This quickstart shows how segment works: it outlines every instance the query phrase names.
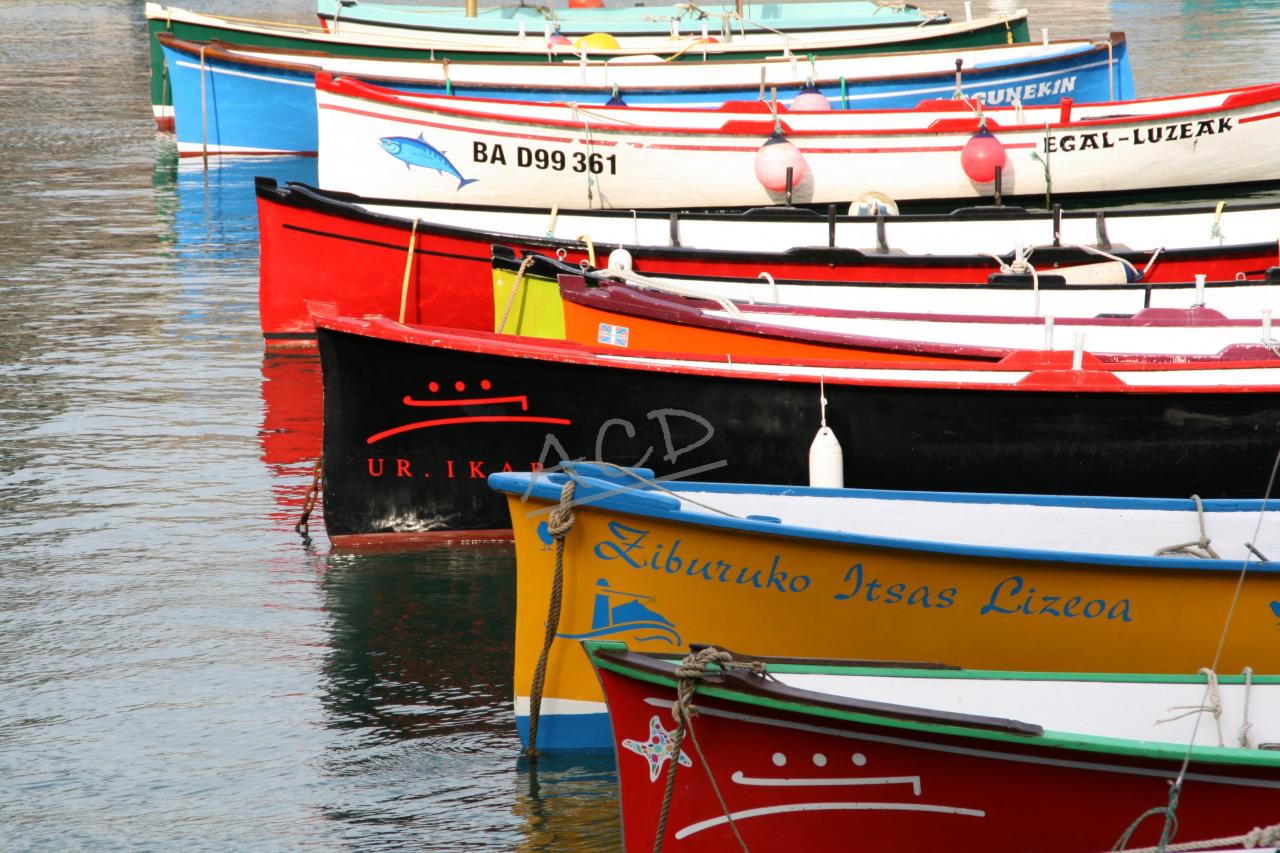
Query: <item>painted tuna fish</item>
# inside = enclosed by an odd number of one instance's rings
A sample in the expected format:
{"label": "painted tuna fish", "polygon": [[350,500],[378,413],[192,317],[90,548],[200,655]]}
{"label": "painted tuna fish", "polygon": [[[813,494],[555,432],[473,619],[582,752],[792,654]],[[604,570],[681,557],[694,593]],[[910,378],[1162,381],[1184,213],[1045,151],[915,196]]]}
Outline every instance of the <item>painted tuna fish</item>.
{"label": "painted tuna fish", "polygon": [[379,138],[379,145],[392,156],[405,162],[407,169],[414,165],[451,175],[459,180],[458,190],[480,179],[465,179],[443,152],[430,145],[420,132],[418,139],[400,136]]}

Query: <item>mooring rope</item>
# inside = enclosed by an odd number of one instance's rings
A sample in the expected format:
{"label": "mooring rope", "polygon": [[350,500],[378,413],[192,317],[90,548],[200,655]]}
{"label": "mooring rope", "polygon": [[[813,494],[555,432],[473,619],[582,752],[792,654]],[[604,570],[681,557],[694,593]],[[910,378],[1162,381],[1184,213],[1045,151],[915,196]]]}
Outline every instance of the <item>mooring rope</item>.
{"label": "mooring rope", "polygon": [[1161,246],[1156,249],[1152,254],[1149,260],[1143,269],[1142,275],[1144,279],[1150,271],[1163,251],[1165,247]]}
{"label": "mooring rope", "polygon": [[[320,26],[302,24],[224,15],[217,15],[216,19],[220,21],[230,21],[255,25],[259,25],[277,29],[294,29],[322,33],[326,33],[325,29]],[[328,33],[333,36],[337,33]]]}
{"label": "mooring rope", "polygon": [[307,490],[304,499],[302,514],[294,529],[301,535],[305,537],[309,536],[308,523],[321,488],[323,476],[322,472],[323,454],[321,454],[314,463],[312,481]]}
{"label": "mooring rope", "polygon": [[1210,239],[1217,239],[1221,242],[1224,238],[1221,228],[1221,220],[1226,204],[1226,200],[1220,200],[1217,204],[1215,209],[1214,216],[1210,231]]}
{"label": "mooring rope", "polygon": [[1181,790],[1180,779],[1170,786],[1169,799],[1165,806],[1150,808],[1131,823],[1112,849],[1112,853],[1118,853],[1125,850],[1128,841],[1144,821],[1149,817],[1163,814],[1166,818],[1158,846],[1149,849],[1162,852],[1168,850],[1167,841],[1176,833],[1177,823],[1176,810]]}
{"label": "mooring rope", "polygon": [[1211,540],[1206,534],[1205,518],[1202,500],[1199,496],[1192,494],[1191,499],[1195,502],[1200,533],[1199,539],[1175,545],[1159,548],[1154,552],[1154,556],[1184,555],[1205,559],[1220,559],[1219,555],[1211,546]]}
{"label": "mooring rope", "polygon": [[530,760],[535,760],[538,754],[536,747],[541,704],[549,653],[558,629],[563,595],[563,561],[565,537],[574,525],[575,517],[570,507],[576,487],[574,479],[568,479],[562,488],[559,507],[551,513],[548,519],[548,531],[556,542],[555,566],[543,645],[535,668],[530,697],[530,719],[528,744],[524,755]]}
{"label": "mooring rope", "polygon": [[695,3],[692,2],[674,3],[674,9],[679,10],[675,16],[678,19],[682,18],[685,12],[697,13],[697,20],[701,20],[711,18],[712,14],[703,9]]}
{"label": "mooring rope", "polygon": [[1242,721],[1238,736],[1238,746],[1245,748],[1250,748],[1249,739],[1249,733],[1253,725],[1249,720],[1249,701],[1252,684],[1253,671],[1252,667],[1246,666],[1243,670],[1244,680],[1244,693],[1243,700]]}
{"label": "mooring rope", "polygon": [[208,147],[206,86],[206,67],[205,52],[208,45],[202,45],[199,52],[200,66],[200,78],[201,94],[202,154],[204,166],[207,173],[208,165]]}
{"label": "mooring rope", "polygon": [[[1126,259],[1097,247],[1084,244],[1076,246],[1068,246],[1065,248],[1077,248],[1084,252],[1097,255],[1119,263],[1127,269],[1136,275],[1138,272],[1135,266]],[[1154,261],[1155,254],[1152,258]]]}
{"label": "mooring rope", "polygon": [[1033,316],[1040,316],[1040,291],[1038,270],[1029,262],[1028,255],[1016,252],[1011,264],[1006,264],[1001,257],[992,253],[986,253],[996,261],[1002,274],[1025,275],[1029,274],[1032,278],[1033,294]]}
{"label": "mooring rope", "polygon": [[706,646],[684,658],[676,669],[677,697],[672,707],[672,714],[677,726],[672,742],[672,752],[668,763],[664,794],[655,835],[654,853],[661,853],[666,830],[683,741],[687,732],[728,823],[743,853],[750,853],[701,750],[693,729],[692,720],[696,712],[691,704],[697,683],[713,663],[723,669],[743,669],[762,674],[766,671],[761,661],[735,662],[730,653]]}
{"label": "mooring rope", "polygon": [[[1157,847],[1148,849],[1159,852],[1198,849],[1243,841],[1249,846],[1254,846],[1261,841],[1280,841],[1280,824],[1262,829],[1256,829],[1244,836],[1209,842],[1192,842],[1176,845],[1168,844],[1177,831],[1177,802],[1191,762],[1200,719],[1197,715],[1178,773],[1171,786],[1168,804],[1148,811],[1139,817],[1122,836],[1113,850],[1122,850],[1137,827],[1148,815],[1161,813],[1165,814],[1165,821]],[[1245,545],[1248,553],[1242,562],[1211,665],[1208,669],[1214,672],[1218,670],[1252,556],[1256,553],[1256,545],[1280,468],[1280,453],[1278,451],[1267,483],[1252,538]]]}
{"label": "mooring rope", "polygon": [[[1221,838],[1161,845],[1130,850],[1125,853],[1179,853],[1185,851],[1209,850],[1238,844],[1247,849],[1262,847],[1273,847],[1280,843],[1280,822],[1266,827],[1257,827],[1245,834]],[[1124,850],[1122,846],[1112,850]]]}
{"label": "mooring rope", "polygon": [[413,221],[403,277],[399,316],[399,322],[403,324],[406,316],[407,298],[416,245],[416,234],[419,223],[419,219],[415,217]]}
{"label": "mooring rope", "polygon": [[519,268],[500,321],[495,330],[498,333],[504,333],[505,327],[520,289],[523,283],[525,274],[535,257],[532,253],[524,258]]}

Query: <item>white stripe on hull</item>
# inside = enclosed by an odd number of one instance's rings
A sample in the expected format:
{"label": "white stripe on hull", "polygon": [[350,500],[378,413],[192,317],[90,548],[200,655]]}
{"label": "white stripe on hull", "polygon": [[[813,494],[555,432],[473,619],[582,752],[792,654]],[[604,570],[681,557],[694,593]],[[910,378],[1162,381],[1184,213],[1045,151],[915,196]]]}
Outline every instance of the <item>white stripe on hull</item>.
{"label": "white stripe on hull", "polygon": [[[502,234],[558,237],[573,240],[586,233],[594,242],[654,246],[671,246],[671,225],[667,218],[633,217],[626,213],[577,214],[561,212],[553,221],[548,212],[513,209],[475,211],[450,207],[416,207],[364,204],[361,208],[379,214],[479,229]],[[1115,246],[1141,251],[1270,242],[1280,239],[1280,206],[1261,210],[1234,210],[1228,203],[1215,231],[1215,215],[1203,212],[1144,216],[1112,215],[1105,220],[1107,235]],[[964,255],[990,253],[1005,255],[1019,245],[1026,247],[1053,244],[1053,221],[1047,216],[1024,219],[979,218],[924,222],[889,217],[883,226],[890,253],[906,254]],[[828,245],[828,223],[823,217],[780,222],[729,217],[724,219],[686,218],[678,222],[679,244],[685,248],[733,250],[749,247],[754,253],[782,252],[799,247]],[[872,220],[843,220],[836,224],[835,246],[877,252],[877,226]],[[1061,222],[1061,240],[1064,245],[1092,245],[1097,241],[1095,219],[1064,216]],[[760,270],[769,270],[768,258],[762,258]],[[992,259],[992,272],[998,271],[998,263]]]}

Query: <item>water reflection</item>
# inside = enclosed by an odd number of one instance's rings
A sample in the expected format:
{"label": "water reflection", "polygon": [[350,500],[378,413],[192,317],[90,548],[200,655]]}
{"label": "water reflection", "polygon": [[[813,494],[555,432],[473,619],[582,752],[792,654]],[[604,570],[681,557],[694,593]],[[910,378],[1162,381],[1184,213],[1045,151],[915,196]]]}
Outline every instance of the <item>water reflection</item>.
{"label": "water reflection", "polygon": [[[155,135],[147,99],[142,4],[133,0],[0,3],[0,57],[18,73],[0,74],[0,177],[8,193],[0,256],[0,533],[5,559],[0,562],[0,709],[0,772],[11,795],[0,799],[4,849],[276,850],[610,850],[620,845],[611,755],[545,756],[535,773],[519,759],[510,703],[514,583],[510,549],[499,545],[390,555],[330,555],[321,541],[308,550],[293,530],[319,446],[319,371],[312,355],[264,356],[257,320],[257,239],[253,176],[316,183],[314,159],[179,160],[170,137]],[[1041,0],[1031,5],[1033,30],[1046,25],[1054,37],[1127,31],[1140,92],[1151,95],[1280,79],[1280,62],[1271,50],[1280,30],[1272,2],[1173,3],[1155,0]],[[217,11],[241,17],[310,19],[296,4],[272,0],[220,0]],[[974,14],[1013,10],[1022,1],[979,2]]]}
{"label": "water reflection", "polygon": [[258,241],[254,179],[258,175],[272,177],[280,181],[297,181],[316,184],[316,159],[303,157],[242,157],[212,158],[207,168],[201,158],[180,158],[170,143],[162,147],[156,162],[153,183],[161,200],[170,190],[176,195],[177,205],[171,225],[176,258],[230,262],[249,260],[256,266]]}
{"label": "water reflection", "polygon": [[[313,473],[313,467],[321,452],[322,426],[322,386],[319,360],[314,352],[266,353],[262,359],[262,424],[259,433],[262,461],[271,473],[274,507],[271,513],[272,526],[279,530],[292,529],[300,518]],[[320,514],[317,509],[311,514],[321,528]]]}
{"label": "water reflection", "polygon": [[576,755],[544,755],[533,765],[521,760],[521,773],[517,780],[514,814],[522,819],[522,841],[517,849],[526,851],[603,850],[621,848],[621,842],[614,754],[607,752],[595,752]]}
{"label": "water reflection", "polygon": [[409,553],[332,556],[323,582],[326,612],[330,615],[331,648],[324,669],[330,687],[323,701],[337,726],[367,728],[374,737],[394,739],[417,736],[442,739],[436,748],[462,751],[479,746],[504,744],[514,752],[514,724],[510,720],[512,629],[514,622],[514,560],[510,547],[484,546],[457,548],[445,546]]}

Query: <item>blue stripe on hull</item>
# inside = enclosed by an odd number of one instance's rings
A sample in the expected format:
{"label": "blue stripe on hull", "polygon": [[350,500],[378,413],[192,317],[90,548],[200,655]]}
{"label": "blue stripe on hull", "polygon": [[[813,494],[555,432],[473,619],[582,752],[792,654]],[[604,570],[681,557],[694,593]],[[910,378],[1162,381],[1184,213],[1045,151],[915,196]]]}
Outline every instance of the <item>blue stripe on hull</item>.
{"label": "blue stripe on hull", "polygon": [[[205,142],[212,148],[263,150],[285,153],[314,153],[318,147],[317,116],[313,75],[231,63],[207,61],[202,74],[199,59],[164,48],[165,62],[171,83],[177,142],[199,146]],[[202,102],[202,76],[204,93]]]}
{"label": "blue stripe on hull", "polygon": [[[608,714],[602,712],[589,714],[560,714],[544,715],[539,719],[538,748],[545,751],[558,750],[612,750],[612,735]],[[522,745],[527,747],[529,731],[529,716],[517,716],[516,723]]]}
{"label": "blue stripe on hull", "polygon": [[[204,141],[213,149],[275,151],[280,153],[315,152],[318,146],[313,75],[236,63],[207,61],[202,75],[198,60],[165,48],[165,58],[172,84],[176,137],[180,143],[198,146]],[[963,75],[963,90],[970,95],[982,94],[988,106],[1010,105],[1016,97],[1025,106],[1053,104],[1068,96],[1081,103],[1134,98],[1132,74],[1123,42],[1115,48],[1110,74],[1105,53],[1080,52],[1018,72],[995,68],[970,70]],[[948,99],[954,91],[954,81],[936,77],[867,82],[850,81],[843,96],[839,82],[818,86],[835,108],[863,109],[912,108],[923,99]],[[727,100],[756,100],[759,85],[733,89],[679,93],[661,89],[622,91],[623,98],[631,105],[704,106],[715,107]],[[602,104],[612,93],[588,89],[523,89],[453,85],[453,95],[522,100],[542,102],[571,100],[582,104]],[[443,84],[418,84],[400,87],[414,93],[445,94]],[[800,89],[779,90],[779,98],[786,104]],[[203,107],[201,99],[201,76],[205,91]]]}

